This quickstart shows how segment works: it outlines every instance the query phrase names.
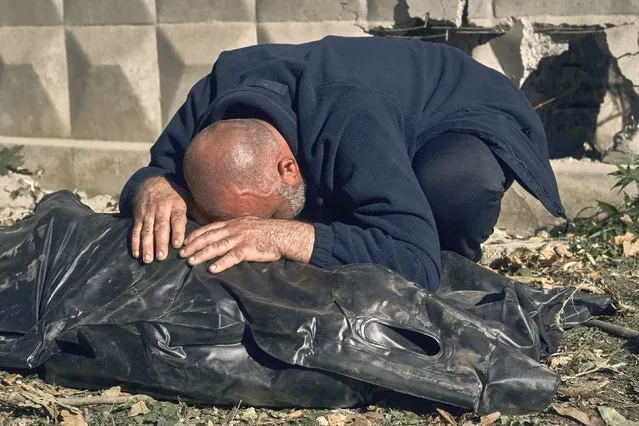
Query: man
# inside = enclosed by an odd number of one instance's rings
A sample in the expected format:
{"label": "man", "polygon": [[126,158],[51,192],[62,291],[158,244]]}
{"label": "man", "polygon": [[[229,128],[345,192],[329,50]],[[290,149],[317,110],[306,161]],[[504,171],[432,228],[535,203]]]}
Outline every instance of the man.
{"label": "man", "polygon": [[[222,53],[210,73],[193,87],[184,103],[151,150],[151,164],[135,173],[121,193],[121,211],[136,216],[131,240],[133,254],[147,262],[167,257],[169,240],[192,265],[218,258],[210,269],[219,272],[241,261],[272,261],[282,257],[319,266],[354,263],[379,263],[434,291],[439,284],[440,248],[455,251],[475,261],[481,257],[480,244],[489,236],[498,217],[502,195],[515,178],[554,215],[565,216],[549,161],[543,125],[525,97],[506,77],[478,63],[459,50],[440,44],[380,38],[329,38],[301,45],[260,45]],[[184,238],[187,211],[205,226]]]}

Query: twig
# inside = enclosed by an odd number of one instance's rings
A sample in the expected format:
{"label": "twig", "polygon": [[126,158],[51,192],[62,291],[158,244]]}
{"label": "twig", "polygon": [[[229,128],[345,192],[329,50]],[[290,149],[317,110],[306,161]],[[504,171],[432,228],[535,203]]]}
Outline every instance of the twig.
{"label": "twig", "polygon": [[612,335],[623,338],[628,339],[639,337],[639,331],[626,327],[613,324],[608,322],[595,319],[591,319],[584,323],[584,325],[597,328],[602,330]]}
{"label": "twig", "polygon": [[227,417],[224,422],[225,425],[229,425],[234,419],[236,417],[237,413],[238,412],[242,402],[242,400],[241,399],[238,403],[238,405],[233,408]]}
{"label": "twig", "polygon": [[114,405],[140,400],[150,401],[153,399],[146,395],[129,395],[127,396],[92,396],[86,397],[64,398],[56,398],[56,402],[61,405],[66,405],[75,407],[93,405]]}
{"label": "twig", "polygon": [[564,91],[564,92],[537,105],[533,107],[534,111],[544,107],[545,106],[570,93],[576,90],[577,89],[570,89],[566,91]]}
{"label": "twig", "polygon": [[555,315],[554,322],[560,330],[564,331],[565,315],[565,309],[568,303],[570,303],[573,299],[573,297],[578,290],[586,284],[587,280],[585,278],[564,301],[561,307]]}
{"label": "twig", "polygon": [[589,370],[582,371],[571,376],[561,376],[562,381],[566,381],[590,374],[600,371],[609,370],[615,370],[623,366],[627,363],[620,363],[612,365],[607,364],[599,365]]}
{"label": "twig", "polygon": [[151,401],[153,399],[146,395],[110,396],[98,396],[57,398],[38,390],[33,394],[26,391],[12,392],[7,395],[0,393],[0,402],[12,406],[18,406],[28,401],[44,406],[45,403],[56,404],[64,408],[75,410],[75,407],[94,405],[115,405],[137,400]]}

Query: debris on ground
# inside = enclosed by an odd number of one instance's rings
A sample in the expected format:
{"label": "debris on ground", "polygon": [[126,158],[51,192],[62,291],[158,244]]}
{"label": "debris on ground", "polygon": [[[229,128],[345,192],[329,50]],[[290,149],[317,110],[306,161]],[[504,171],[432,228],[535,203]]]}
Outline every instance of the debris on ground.
{"label": "debris on ground", "polygon": [[[118,387],[95,391],[65,388],[46,383],[34,372],[0,370],[0,426],[61,424],[69,426],[82,425],[302,425],[325,426],[404,425],[593,425],[598,426],[639,425],[639,339],[619,338],[597,327],[577,327],[566,332],[564,341],[558,352],[546,359],[547,365],[562,377],[562,383],[550,407],[545,412],[518,416],[503,416],[496,412],[482,417],[447,406],[408,397],[381,401],[375,405],[347,410],[271,409],[242,406],[226,407],[193,406],[183,401],[159,401],[145,395],[127,393]],[[621,207],[600,206],[600,211],[585,220],[573,222],[568,234],[544,231],[529,239],[514,237],[498,231],[485,246],[484,266],[541,289],[572,285],[589,293],[605,293],[614,299],[620,313],[606,322],[630,330],[639,330],[639,228],[639,201],[628,197]],[[11,166],[3,174],[0,167],[0,226],[12,224],[29,213],[35,204],[47,191],[41,188],[38,173],[27,174]],[[97,212],[117,212],[116,198],[109,196],[89,197],[80,193],[82,200]],[[639,182],[639,176],[629,181],[625,177],[637,168],[626,169],[620,166],[619,178],[630,184]]]}

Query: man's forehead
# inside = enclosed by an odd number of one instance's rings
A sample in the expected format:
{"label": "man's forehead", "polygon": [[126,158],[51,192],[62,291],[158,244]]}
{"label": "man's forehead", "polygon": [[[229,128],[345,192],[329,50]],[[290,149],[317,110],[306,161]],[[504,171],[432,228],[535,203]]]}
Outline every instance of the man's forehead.
{"label": "man's forehead", "polygon": [[218,202],[207,212],[210,220],[214,221],[227,220],[239,217],[248,216],[268,217],[272,216],[275,209],[275,201],[270,197],[266,196],[257,196],[257,194],[236,192],[232,194],[228,193],[225,196],[219,197]]}

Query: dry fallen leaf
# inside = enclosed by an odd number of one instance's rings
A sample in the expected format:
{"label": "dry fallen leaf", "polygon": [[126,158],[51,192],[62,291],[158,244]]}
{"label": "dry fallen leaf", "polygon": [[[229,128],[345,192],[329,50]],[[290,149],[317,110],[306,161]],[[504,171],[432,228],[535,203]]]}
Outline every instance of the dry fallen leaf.
{"label": "dry fallen leaf", "polygon": [[603,426],[603,422],[599,418],[590,416],[582,411],[575,408],[569,407],[565,407],[553,404],[551,406],[557,414],[567,417],[577,421],[586,426]]}
{"label": "dry fallen leaf", "polygon": [[63,396],[74,395],[84,392],[81,390],[73,389],[61,387],[57,387],[55,388],[51,387],[46,391],[52,395],[57,396]]}
{"label": "dry fallen leaf", "polygon": [[551,360],[550,367],[551,369],[567,365],[569,363],[573,360],[574,356],[573,354],[565,354],[567,355],[557,354],[559,355],[554,355]]}
{"label": "dry fallen leaf", "polygon": [[571,261],[564,264],[561,269],[565,272],[571,269],[576,269],[582,263],[579,261]]}
{"label": "dry fallen leaf", "polygon": [[122,393],[121,391],[121,387],[119,386],[115,386],[105,390],[101,393],[102,396],[107,397],[113,397],[118,396]]}
{"label": "dry fallen leaf", "polygon": [[73,414],[66,410],[62,410],[60,413],[61,420],[60,424],[64,426],[88,426],[82,414]]}
{"label": "dry fallen leaf", "polygon": [[589,284],[585,283],[579,285],[578,288],[581,291],[585,291],[594,294],[603,294],[606,292],[594,284]]}
{"label": "dry fallen leaf", "polygon": [[607,426],[639,426],[639,422],[633,421],[628,420],[624,417],[616,410],[614,408],[610,407],[599,406],[598,409],[601,416]]}
{"label": "dry fallen leaf", "polygon": [[633,220],[632,219],[628,214],[625,214],[619,218],[621,222],[629,226],[633,224]]}
{"label": "dry fallen leaf", "polygon": [[364,416],[376,424],[379,423],[384,423],[385,419],[385,417],[383,413],[378,411],[369,411],[365,413],[364,412]]}
{"label": "dry fallen leaf", "polygon": [[625,234],[621,235],[615,236],[613,240],[615,246],[622,246],[626,242],[631,242],[636,240],[637,239],[635,235],[634,234],[630,232],[626,232]]}
{"label": "dry fallen leaf", "polygon": [[483,416],[480,417],[480,421],[479,426],[487,426],[491,425],[495,422],[501,417],[501,413],[499,412],[495,412],[490,414]]}
{"label": "dry fallen leaf", "polygon": [[304,411],[302,410],[297,410],[290,413],[286,416],[287,420],[292,420],[297,418],[303,415]]}
{"label": "dry fallen leaf", "polygon": [[628,241],[623,242],[623,256],[626,257],[639,257],[639,240],[636,240],[632,242]]}
{"label": "dry fallen leaf", "polygon": [[445,419],[448,424],[453,426],[457,426],[457,423],[453,416],[448,412],[442,409],[438,408],[436,408],[436,410],[443,419]]}
{"label": "dry fallen leaf", "polygon": [[584,384],[580,386],[570,387],[562,387],[558,389],[558,393],[564,396],[571,397],[588,397],[593,395],[597,393],[607,385],[609,384],[609,380],[605,379],[598,382],[589,382]]}
{"label": "dry fallen leaf", "polygon": [[561,283],[557,283],[552,277],[540,277],[537,281],[541,283],[543,289],[550,289],[559,287],[563,287],[565,286]]}
{"label": "dry fallen leaf", "polygon": [[328,415],[327,422],[328,426],[345,426],[348,419],[344,414],[340,413],[332,413]]}
{"label": "dry fallen leaf", "polygon": [[19,374],[10,374],[2,380],[2,384],[8,386],[9,386],[13,385],[16,381],[17,380],[23,378],[21,377],[24,377]]}
{"label": "dry fallen leaf", "polygon": [[131,405],[128,416],[133,417],[142,414],[146,414],[150,412],[150,410],[147,406],[144,401],[139,401]]}
{"label": "dry fallen leaf", "polygon": [[244,420],[251,422],[255,420],[259,417],[259,415],[254,407],[249,407],[244,410],[244,411],[240,416],[241,419]]}
{"label": "dry fallen leaf", "polygon": [[550,261],[555,258],[557,254],[552,246],[548,244],[542,246],[538,251],[542,258],[547,261]]}
{"label": "dry fallen leaf", "polygon": [[556,245],[554,249],[557,254],[558,255],[562,257],[568,258],[572,258],[573,254],[570,250],[566,244],[560,243],[560,244]]}
{"label": "dry fallen leaf", "polygon": [[593,267],[597,267],[598,265],[598,264],[594,258],[590,253],[586,252],[585,253],[585,254],[587,258]]}
{"label": "dry fallen leaf", "polygon": [[32,384],[28,383],[22,383],[21,386],[22,389],[28,392],[35,392],[36,389],[34,388]]}

